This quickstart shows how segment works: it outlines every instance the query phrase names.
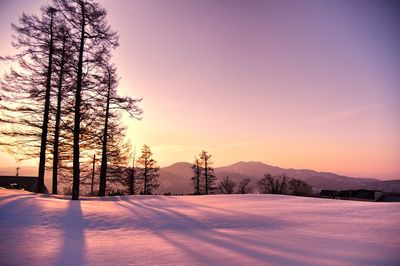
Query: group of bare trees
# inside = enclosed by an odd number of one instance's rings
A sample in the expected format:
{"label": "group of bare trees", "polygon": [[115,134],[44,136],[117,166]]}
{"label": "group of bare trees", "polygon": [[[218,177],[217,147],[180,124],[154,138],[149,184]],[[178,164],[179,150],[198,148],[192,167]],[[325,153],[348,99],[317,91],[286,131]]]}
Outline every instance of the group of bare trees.
{"label": "group of bare trees", "polygon": [[[249,183],[251,182],[250,178],[244,178],[240,181],[238,185],[228,176],[227,176],[221,180],[218,185],[219,192],[223,194],[235,194],[233,193],[242,194],[247,194],[252,192],[253,190]],[[235,187],[237,187],[236,191],[235,192]]]}
{"label": "group of bare trees", "polygon": [[139,118],[142,112],[137,104],[140,99],[118,96],[117,89],[119,80],[116,67],[111,63],[111,51],[118,46],[118,35],[108,24],[106,20],[107,11],[97,3],[90,0],[53,0],[50,4],[42,7],[40,16],[23,14],[17,24],[12,24],[14,35],[13,45],[19,52],[15,55],[0,58],[11,63],[12,67],[1,80],[0,104],[1,109],[0,116],[1,129],[0,134],[1,147],[22,159],[39,158],[39,163],[37,192],[45,193],[44,177],[46,168],[52,168],[53,185],[52,194],[58,194],[58,182],[70,184],[72,179],[72,199],[79,199],[80,185],[90,183],[92,172],[92,158],[94,154],[100,159],[99,187],[98,194],[103,197],[106,193],[108,182],[124,182],[125,174],[124,170],[128,162],[129,146],[124,140],[125,129],[120,123],[122,111],[126,111],[131,118]]}
{"label": "group of bare trees", "polygon": [[299,179],[291,179],[285,174],[278,175],[274,176],[270,174],[266,173],[262,179],[257,182],[257,186],[260,193],[265,194],[267,193],[272,194],[290,194],[299,196],[303,196],[310,195],[312,191],[312,187],[306,182]]}
{"label": "group of bare trees", "polygon": [[[289,194],[293,195],[302,196],[310,195],[312,191],[312,187],[307,183],[299,179],[289,178],[286,174],[276,175],[275,176],[268,173],[266,173],[263,178],[258,181],[256,185],[259,193],[264,194]],[[218,186],[218,192],[224,194],[245,194],[250,193],[254,190],[250,185],[251,179],[247,178],[242,179],[239,184],[236,184],[228,175],[219,182]],[[238,188],[235,190],[236,186]]]}

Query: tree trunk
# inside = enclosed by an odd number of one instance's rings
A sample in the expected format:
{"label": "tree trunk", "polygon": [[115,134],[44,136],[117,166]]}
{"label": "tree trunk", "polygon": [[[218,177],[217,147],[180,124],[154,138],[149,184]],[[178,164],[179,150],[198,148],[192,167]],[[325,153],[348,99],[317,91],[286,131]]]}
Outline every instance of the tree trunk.
{"label": "tree trunk", "polygon": [[65,58],[65,47],[66,37],[64,34],[63,39],[62,50],[60,70],[58,86],[57,101],[56,120],[54,136],[53,157],[53,176],[52,181],[53,179],[52,188],[52,194],[58,194],[57,188],[58,184],[58,179],[57,177],[58,173],[59,143],[60,124],[61,116],[61,111],[62,91],[63,75],[64,70]]}
{"label": "tree trunk", "polygon": [[94,153],[93,160],[92,172],[91,185],[91,195],[92,197],[94,193],[93,188],[94,190],[94,180],[95,168],[95,164],[96,156]]}
{"label": "tree trunk", "polygon": [[130,178],[129,183],[130,181],[129,185],[130,195],[134,195],[135,193],[135,150],[134,152],[133,161],[132,165],[132,169]]}
{"label": "tree trunk", "polygon": [[199,195],[200,193],[200,170],[199,163],[200,162],[196,161],[196,194]]}
{"label": "tree trunk", "polygon": [[109,109],[110,102],[111,80],[111,72],[109,69],[108,83],[107,100],[106,109],[105,120],[103,137],[102,150],[102,157],[101,166],[100,181],[99,192],[99,196],[105,196],[106,187],[107,167],[107,145],[108,131]]}
{"label": "tree trunk", "polygon": [[72,200],[78,200],[79,198],[80,172],[80,166],[79,159],[80,153],[79,149],[80,129],[80,122],[81,116],[80,109],[81,101],[82,79],[83,55],[84,50],[85,32],[85,13],[84,4],[82,1],[81,6],[82,20],[81,35],[79,52],[79,56],[77,74],[77,83],[75,97],[75,106],[74,129],[74,134],[73,157],[73,179],[72,196]]}
{"label": "tree trunk", "polygon": [[205,194],[208,195],[209,186],[208,183],[209,179],[208,181],[208,163],[206,158],[205,160],[205,173],[204,171],[205,177]]}
{"label": "tree trunk", "polygon": [[146,159],[144,167],[144,194],[146,195],[148,194],[147,191],[148,190],[147,185],[148,178],[147,175],[148,166],[147,165],[147,159]]}
{"label": "tree trunk", "polygon": [[46,82],[45,103],[43,118],[42,130],[41,139],[40,154],[38,174],[38,182],[36,192],[41,193],[45,193],[46,191],[44,181],[45,170],[46,150],[48,130],[49,113],[50,105],[51,76],[52,74],[52,65],[54,49],[53,44],[53,14],[52,12],[50,23],[50,41],[48,65]]}

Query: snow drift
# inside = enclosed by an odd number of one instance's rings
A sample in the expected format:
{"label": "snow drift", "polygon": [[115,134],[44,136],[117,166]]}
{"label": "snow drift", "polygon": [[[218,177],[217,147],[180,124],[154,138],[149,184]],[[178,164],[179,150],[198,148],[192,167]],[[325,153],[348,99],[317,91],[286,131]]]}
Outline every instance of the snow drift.
{"label": "snow drift", "polygon": [[0,265],[139,265],[169,264],[200,265],[260,265],[400,265],[400,203],[357,202],[274,195],[230,195],[169,197],[163,196],[128,196],[112,198],[86,198],[76,201],[12,190],[0,190]]}

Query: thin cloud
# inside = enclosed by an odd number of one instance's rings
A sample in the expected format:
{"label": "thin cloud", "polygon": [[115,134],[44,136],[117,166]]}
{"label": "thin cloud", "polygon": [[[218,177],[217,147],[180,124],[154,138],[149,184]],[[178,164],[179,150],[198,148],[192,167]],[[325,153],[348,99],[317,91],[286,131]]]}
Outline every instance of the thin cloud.
{"label": "thin cloud", "polygon": [[375,109],[381,105],[377,103],[373,104],[371,104],[352,108],[338,111],[314,116],[304,121],[310,123],[330,122],[340,120],[351,117],[354,117],[364,113],[369,112],[374,109]]}

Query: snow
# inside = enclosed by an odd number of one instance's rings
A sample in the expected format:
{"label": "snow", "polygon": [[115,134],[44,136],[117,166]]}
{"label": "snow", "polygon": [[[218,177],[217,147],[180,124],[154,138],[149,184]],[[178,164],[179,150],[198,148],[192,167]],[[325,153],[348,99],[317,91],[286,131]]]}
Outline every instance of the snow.
{"label": "snow", "polygon": [[169,197],[163,196],[132,196],[97,198],[84,198],[79,201],[71,201],[61,196],[55,197],[12,190],[0,189],[0,265],[197,265],[383,265],[400,265],[400,203],[359,202],[275,195],[226,195]]}

